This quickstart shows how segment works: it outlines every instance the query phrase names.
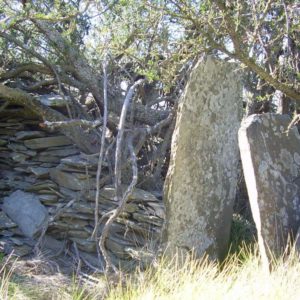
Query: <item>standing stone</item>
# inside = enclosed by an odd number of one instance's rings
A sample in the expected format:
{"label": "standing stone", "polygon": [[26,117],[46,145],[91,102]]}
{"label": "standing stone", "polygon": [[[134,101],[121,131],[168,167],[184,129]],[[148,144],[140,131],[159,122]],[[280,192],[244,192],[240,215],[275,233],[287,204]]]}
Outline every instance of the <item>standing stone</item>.
{"label": "standing stone", "polygon": [[244,173],[248,191],[253,217],[257,227],[259,247],[264,262],[268,262],[269,249],[275,255],[281,254],[284,250],[287,244],[288,235],[291,234],[295,238],[300,222],[300,202],[299,198],[300,192],[300,137],[296,127],[292,127],[288,133],[287,129],[291,121],[288,115],[264,114],[262,115],[252,115],[243,121],[242,125],[239,131],[239,143]]}
{"label": "standing stone", "polygon": [[163,240],[172,254],[177,250],[182,251],[194,250],[197,256],[201,256],[206,252],[213,258],[221,258],[226,254],[229,238],[232,219],[233,206],[237,182],[237,167],[239,155],[237,135],[240,124],[242,107],[241,95],[242,91],[238,75],[235,70],[236,65],[217,61],[208,56],[205,62],[199,62],[194,69],[182,100],[180,104],[175,129],[172,140],[172,149],[171,160],[165,185],[166,222],[164,227]]}

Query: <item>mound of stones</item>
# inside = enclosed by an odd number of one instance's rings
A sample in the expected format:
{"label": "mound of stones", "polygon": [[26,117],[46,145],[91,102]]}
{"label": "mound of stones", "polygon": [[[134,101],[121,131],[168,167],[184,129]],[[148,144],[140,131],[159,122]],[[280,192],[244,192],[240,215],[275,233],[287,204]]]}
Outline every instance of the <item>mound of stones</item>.
{"label": "mound of stones", "polygon": [[[84,256],[90,258],[97,257],[97,244],[91,237],[95,225],[94,221],[95,199],[95,179],[97,168],[97,158],[83,154],[76,148],[68,138],[56,132],[50,132],[43,129],[39,126],[40,121],[22,108],[13,109],[9,107],[0,113],[0,227],[0,249],[7,253],[14,251],[15,255],[22,256],[32,253],[36,242],[43,232],[56,239],[66,241],[72,245],[76,245],[76,249]],[[125,210],[112,226],[106,245],[116,263],[125,265],[132,260],[132,254],[158,239],[164,217],[164,211],[162,202],[149,192],[139,189],[135,189],[129,200]],[[113,186],[105,186],[101,189],[99,204],[99,217],[117,207],[114,197],[115,193]],[[104,163],[102,172],[103,176],[108,175],[108,168]],[[99,224],[100,233],[104,224]],[[97,259],[91,260],[96,263]]]}

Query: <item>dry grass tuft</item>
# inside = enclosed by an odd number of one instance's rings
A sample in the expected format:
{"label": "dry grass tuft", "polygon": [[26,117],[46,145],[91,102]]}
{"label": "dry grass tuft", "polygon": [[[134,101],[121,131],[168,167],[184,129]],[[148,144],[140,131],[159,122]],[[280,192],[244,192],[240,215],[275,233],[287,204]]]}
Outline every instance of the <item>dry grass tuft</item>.
{"label": "dry grass tuft", "polygon": [[[122,299],[126,300],[143,299],[181,299],[228,299],[232,300],[239,299],[300,299],[300,269],[299,254],[293,253],[287,258],[281,258],[274,262],[272,272],[268,272],[261,266],[257,251],[249,251],[244,249],[239,255],[232,255],[221,265],[211,262],[206,258],[199,260],[191,258],[186,259],[182,265],[177,257],[171,261],[164,258],[157,269],[150,268],[147,272],[139,272],[128,277],[126,284],[119,284],[116,288],[112,289],[107,297],[110,300]],[[243,256],[243,260],[239,259]]]}
{"label": "dry grass tuft", "polygon": [[[23,300],[29,299],[62,300],[96,300],[100,299],[115,300],[123,300],[181,299],[228,299],[232,300],[241,299],[300,299],[300,267],[299,254],[294,251],[274,261],[272,265],[272,271],[267,273],[261,265],[256,248],[244,246],[240,252],[229,256],[225,262],[220,265],[205,258],[199,260],[192,257],[182,260],[178,256],[171,259],[164,257],[157,264],[152,266],[145,271],[138,270],[134,273],[111,277],[101,277],[94,275],[80,275],[76,280],[65,276],[60,273],[53,274],[50,267],[36,266],[23,270],[23,277],[12,273],[20,269],[20,263],[10,264],[1,269],[1,283],[0,300],[10,299]],[[47,270],[51,274],[46,275]],[[37,274],[39,270],[42,274]]]}

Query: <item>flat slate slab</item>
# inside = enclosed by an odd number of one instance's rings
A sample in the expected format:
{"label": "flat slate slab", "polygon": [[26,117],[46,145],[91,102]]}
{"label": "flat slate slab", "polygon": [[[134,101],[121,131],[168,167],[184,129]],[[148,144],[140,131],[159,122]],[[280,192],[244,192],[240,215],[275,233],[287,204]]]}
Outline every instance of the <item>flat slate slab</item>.
{"label": "flat slate slab", "polygon": [[90,190],[91,189],[95,187],[95,179],[93,178],[87,177],[86,175],[82,174],[70,173],[62,171],[56,168],[52,168],[51,170],[50,168],[50,178],[60,186],[76,191]]}
{"label": "flat slate slab", "polygon": [[252,115],[243,121],[242,125],[239,131],[239,143],[245,179],[249,196],[253,217],[256,224],[260,251],[265,263],[268,263],[268,258],[271,252],[276,255],[282,254],[287,244],[289,234],[295,237],[300,224],[300,137],[296,127],[292,127],[287,134],[287,129],[291,121],[288,115],[266,114],[261,115]]}
{"label": "flat slate slab", "polygon": [[64,146],[72,144],[72,141],[68,138],[65,136],[52,136],[54,137],[34,138],[36,139],[25,140],[24,142],[25,146],[31,149],[40,149],[59,146]]}
{"label": "flat slate slab", "polygon": [[4,198],[3,207],[2,206],[3,211],[7,214],[12,221],[15,222],[26,237],[34,237],[34,235],[40,231],[43,227],[47,225],[48,219],[48,213],[46,208],[41,204],[36,195],[29,193],[24,192],[20,190],[17,190],[9,196]]}
{"label": "flat slate slab", "polygon": [[16,136],[16,140],[24,140],[36,138],[40,138],[45,136],[46,135],[45,132],[39,131],[21,131],[17,132],[15,136]]}

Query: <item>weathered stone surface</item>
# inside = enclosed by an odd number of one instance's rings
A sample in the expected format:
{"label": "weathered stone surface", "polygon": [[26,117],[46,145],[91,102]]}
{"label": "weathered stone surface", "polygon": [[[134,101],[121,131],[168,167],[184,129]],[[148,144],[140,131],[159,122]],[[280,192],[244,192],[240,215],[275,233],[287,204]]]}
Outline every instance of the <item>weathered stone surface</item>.
{"label": "weathered stone surface", "polygon": [[[52,180],[61,186],[75,191],[88,190],[94,187],[95,187],[95,179],[90,178],[84,174],[80,174],[70,173],[64,172],[56,168],[54,168],[50,170],[50,176]],[[84,176],[79,176],[82,175]]]}
{"label": "weathered stone surface", "polygon": [[[154,195],[149,192],[143,190],[138,188],[135,188],[130,196],[129,195],[128,201],[144,202],[151,201],[157,202],[158,200]],[[107,186],[100,190],[100,196],[104,198],[109,199],[114,201],[115,199],[115,188],[112,186]],[[122,186],[123,194],[128,186],[124,185]]]}
{"label": "weathered stone surface", "polygon": [[20,131],[18,132],[17,132],[15,136],[16,136],[16,140],[23,140],[36,138],[40,138],[45,136],[45,132],[39,131]]}
{"label": "weathered stone surface", "polygon": [[71,140],[69,139],[65,136],[52,136],[54,137],[35,138],[36,139],[25,140],[24,142],[25,146],[31,149],[40,149],[52,147],[69,145],[72,144]]}
{"label": "weathered stone surface", "polygon": [[49,204],[56,203],[58,199],[58,196],[54,194],[55,195],[51,194],[43,194],[38,196],[39,200],[44,204]]}
{"label": "weathered stone surface", "polygon": [[15,223],[9,218],[8,219],[7,215],[3,212],[1,210],[0,215],[0,229],[11,228],[15,227],[18,225]]}
{"label": "weathered stone surface", "polygon": [[13,243],[14,242],[8,241],[4,241],[0,243],[1,244],[3,244],[4,252],[5,254],[9,254],[13,253],[14,256],[21,257],[28,255],[32,253],[32,247],[27,245],[18,246]]}
{"label": "weathered stone surface", "polygon": [[57,189],[57,183],[56,185],[53,181],[47,180],[42,180],[44,181],[40,182],[34,184],[27,188],[26,187],[26,191],[31,192],[42,191],[43,189],[43,193],[46,190],[50,190]]}
{"label": "weathered stone surface", "polygon": [[294,238],[300,225],[300,181],[299,177],[300,173],[300,137],[295,126],[287,134],[287,128],[291,120],[287,115],[266,114],[262,115],[252,115],[243,121],[242,125],[239,131],[239,142],[245,178],[246,182],[253,216],[257,228],[260,251],[266,261],[269,249],[276,254],[281,254],[286,245],[289,232]]}
{"label": "weathered stone surface", "polygon": [[78,247],[80,250],[92,253],[92,252],[96,252],[96,243],[93,241],[89,241],[84,239],[76,238],[71,237],[70,240],[76,243]]}
{"label": "weathered stone surface", "polygon": [[4,198],[3,210],[19,227],[26,237],[32,237],[38,232],[47,224],[48,218],[48,212],[38,199],[38,197],[33,194],[23,192],[19,190],[13,193],[8,197]]}
{"label": "weathered stone surface", "polygon": [[80,151],[74,147],[57,147],[53,148],[52,146],[51,150],[41,152],[40,155],[41,156],[50,156],[65,157],[76,154]]}
{"label": "weathered stone surface", "polygon": [[234,201],[237,181],[238,146],[237,135],[240,123],[242,107],[240,81],[234,64],[214,61],[210,56],[203,62],[199,62],[194,69],[179,107],[175,129],[172,140],[172,150],[171,159],[165,186],[166,223],[164,227],[163,240],[171,254],[178,250],[185,252],[193,249],[196,255],[201,256],[206,252],[213,258],[222,258],[227,250],[232,219],[232,209]]}
{"label": "weathered stone surface", "polygon": [[24,145],[17,143],[11,143],[7,145],[7,148],[13,151],[26,151],[27,149]]}
{"label": "weathered stone surface", "polygon": [[[98,158],[92,157],[87,157],[82,154],[78,155],[77,155],[65,158],[61,160],[61,162],[64,166],[65,165],[77,168],[84,168],[82,169],[90,168],[97,169],[98,162]],[[104,161],[103,165],[107,165]]]}
{"label": "weathered stone surface", "polygon": [[13,152],[11,155],[12,160],[16,162],[23,163],[31,156],[26,155],[21,153]]}
{"label": "weathered stone surface", "polygon": [[29,171],[34,174],[36,178],[47,178],[49,175],[49,168],[37,167],[29,167],[28,170]]}

